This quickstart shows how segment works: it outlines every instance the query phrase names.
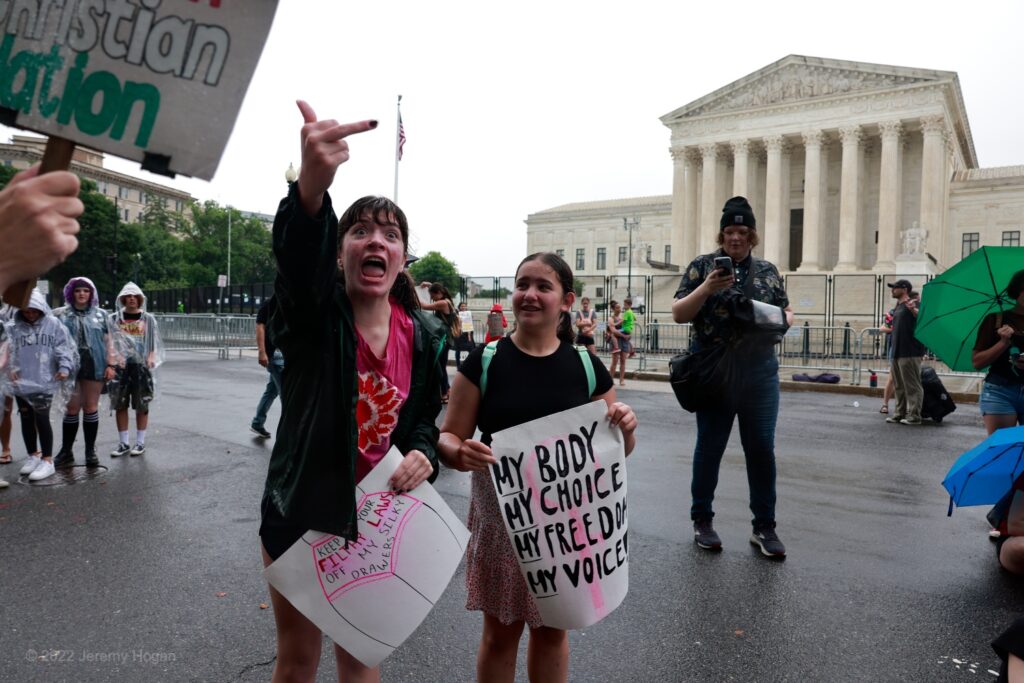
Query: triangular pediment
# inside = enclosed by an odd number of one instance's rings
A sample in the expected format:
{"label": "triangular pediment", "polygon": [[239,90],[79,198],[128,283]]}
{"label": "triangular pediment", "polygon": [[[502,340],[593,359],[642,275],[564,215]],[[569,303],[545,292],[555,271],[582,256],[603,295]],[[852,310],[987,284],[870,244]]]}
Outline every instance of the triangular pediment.
{"label": "triangular pediment", "polygon": [[955,80],[956,73],[791,55],[762,69],[729,84],[662,117],[662,121],[667,125],[673,122],[706,115],[761,108],[871,91],[879,91],[923,83]]}

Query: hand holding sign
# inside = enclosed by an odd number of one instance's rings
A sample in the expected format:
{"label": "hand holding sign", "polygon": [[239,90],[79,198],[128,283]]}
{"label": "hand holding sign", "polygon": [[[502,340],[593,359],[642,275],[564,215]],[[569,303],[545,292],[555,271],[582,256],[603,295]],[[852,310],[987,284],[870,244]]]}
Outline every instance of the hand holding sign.
{"label": "hand holding sign", "polygon": [[62,262],[77,249],[79,225],[76,219],[84,210],[82,202],[78,199],[79,179],[69,172],[56,172],[40,175],[38,165],[17,174],[0,194],[0,244],[4,245],[0,253],[0,293],[14,283],[34,278]]}
{"label": "hand holding sign", "polygon": [[402,459],[401,463],[389,479],[388,483],[392,491],[402,493],[411,491],[428,480],[433,471],[433,467],[430,461],[422,451],[416,450],[410,450]]}
{"label": "hand holding sign", "polygon": [[302,162],[298,182],[300,202],[307,215],[312,216],[317,214],[322,204],[324,194],[332,184],[338,167],[349,159],[349,148],[345,138],[350,135],[368,131],[377,127],[377,120],[367,120],[346,124],[340,124],[334,119],[318,120],[314,111],[308,103],[298,99],[297,104],[304,121],[301,131]]}

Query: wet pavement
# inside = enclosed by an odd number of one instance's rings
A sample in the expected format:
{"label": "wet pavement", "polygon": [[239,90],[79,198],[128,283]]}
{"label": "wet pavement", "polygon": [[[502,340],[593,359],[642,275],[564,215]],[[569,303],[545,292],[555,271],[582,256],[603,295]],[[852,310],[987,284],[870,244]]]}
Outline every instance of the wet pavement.
{"label": "wet pavement", "polygon": [[[941,424],[912,427],[885,424],[874,400],[840,394],[784,392],[777,435],[779,532],[790,554],[784,562],[769,562],[751,546],[745,473],[738,435],[735,430],[723,463],[716,503],[716,525],[726,548],[714,555],[695,548],[688,518],[689,469],[695,432],[694,417],[680,410],[663,382],[629,382],[619,395],[634,406],[642,422],[637,451],[629,458],[631,589],[624,605],[597,626],[571,634],[571,681],[991,681],[998,662],[988,643],[1024,609],[1024,583],[998,570],[981,507],[961,509],[946,517],[948,499],[938,482],[957,454],[984,438],[976,404],[964,404]],[[251,359],[224,361],[203,354],[174,353],[163,368],[144,457],[111,459],[107,454],[116,440],[111,417],[101,415],[101,472],[71,483],[43,487],[14,483],[23,453],[15,432],[16,464],[0,468],[12,486],[0,493],[0,681],[269,681],[274,655],[274,626],[258,553],[259,502],[271,444],[255,438],[247,429],[267,374]],[[382,665],[385,681],[472,681],[481,616],[464,610],[464,577],[461,569],[426,623]],[[469,475],[443,470],[437,486],[454,510],[464,516],[468,507]],[[335,681],[333,658],[326,646],[318,680]],[[525,680],[525,638],[517,680]],[[276,404],[268,424],[276,426]]]}

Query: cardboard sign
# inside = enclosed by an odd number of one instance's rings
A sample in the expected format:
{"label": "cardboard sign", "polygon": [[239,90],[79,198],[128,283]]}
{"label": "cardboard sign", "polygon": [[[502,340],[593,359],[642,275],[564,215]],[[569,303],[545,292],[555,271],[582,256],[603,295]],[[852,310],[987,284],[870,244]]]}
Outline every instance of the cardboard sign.
{"label": "cardboard sign", "polygon": [[358,540],[347,543],[340,537],[311,530],[263,571],[268,582],[329,637],[366,666],[376,666],[409,637],[440,598],[458,566],[471,534],[428,482],[405,494],[390,492],[386,483],[403,458],[394,446],[385,457],[357,486]]}
{"label": "cardboard sign", "polygon": [[168,175],[179,173],[209,180],[213,177],[261,53],[276,10],[277,0],[107,0],[64,0],[60,2],[0,2],[0,123],[64,138],[85,146],[141,162],[144,169]]}
{"label": "cardboard sign", "polygon": [[472,311],[461,311],[458,313],[464,333],[468,333],[473,331],[473,326],[474,324]]}
{"label": "cardboard sign", "polygon": [[597,401],[493,434],[491,448],[498,462],[489,469],[504,521],[523,574],[546,626],[564,629],[580,629],[600,621],[620,605],[628,590],[628,562],[625,454],[621,430],[608,426],[606,402]]}

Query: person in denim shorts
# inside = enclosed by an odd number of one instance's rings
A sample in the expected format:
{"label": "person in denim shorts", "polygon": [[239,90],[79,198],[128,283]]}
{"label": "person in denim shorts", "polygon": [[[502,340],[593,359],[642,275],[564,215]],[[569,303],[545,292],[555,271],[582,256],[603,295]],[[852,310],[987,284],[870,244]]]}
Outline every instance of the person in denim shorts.
{"label": "person in denim shorts", "polygon": [[1020,354],[1024,346],[1024,270],[1019,270],[1012,276],[1006,290],[1008,296],[1017,302],[1012,310],[987,315],[979,327],[972,357],[973,366],[978,369],[988,368],[979,401],[980,407],[987,433],[991,434],[998,429],[1024,424],[1024,357]]}

